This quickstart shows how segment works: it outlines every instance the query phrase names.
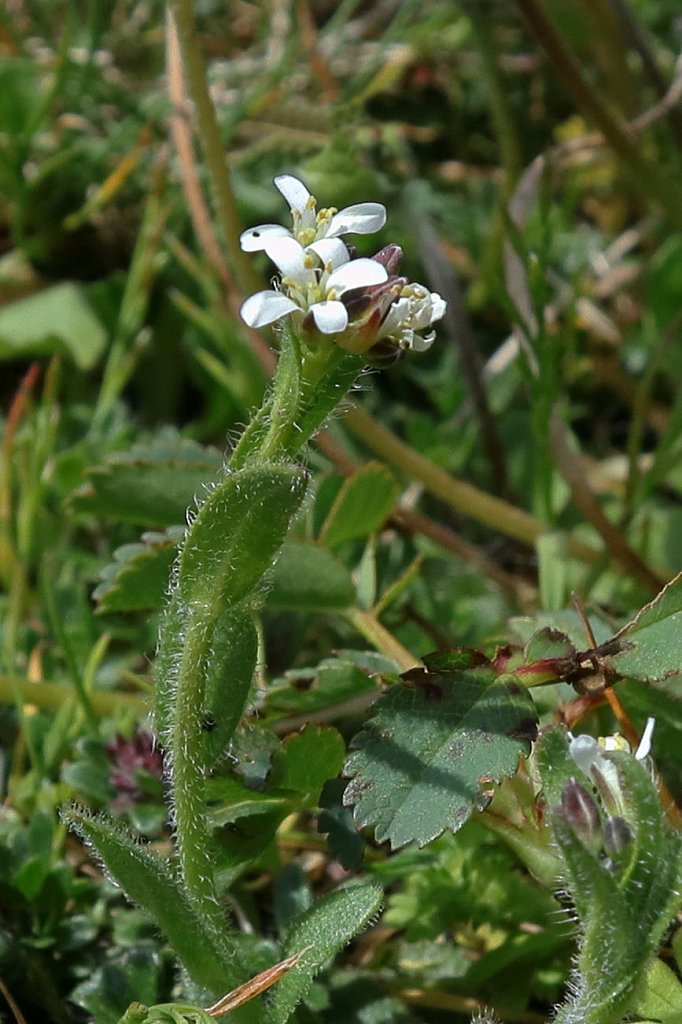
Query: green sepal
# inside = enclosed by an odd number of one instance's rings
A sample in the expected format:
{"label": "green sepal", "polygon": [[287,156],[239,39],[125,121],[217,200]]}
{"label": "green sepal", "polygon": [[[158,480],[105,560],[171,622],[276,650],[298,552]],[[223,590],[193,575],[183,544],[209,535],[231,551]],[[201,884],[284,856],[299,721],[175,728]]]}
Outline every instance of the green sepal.
{"label": "green sepal", "polygon": [[278,981],[268,1001],[267,1024],[285,1024],[297,1004],[308,992],[317,973],[326,966],[334,955],[340,950],[378,914],[383,900],[383,893],[377,886],[353,885],[338,890],[318,901],[294,921],[287,934],[282,955],[283,959],[301,952],[301,960],[291,971]]}

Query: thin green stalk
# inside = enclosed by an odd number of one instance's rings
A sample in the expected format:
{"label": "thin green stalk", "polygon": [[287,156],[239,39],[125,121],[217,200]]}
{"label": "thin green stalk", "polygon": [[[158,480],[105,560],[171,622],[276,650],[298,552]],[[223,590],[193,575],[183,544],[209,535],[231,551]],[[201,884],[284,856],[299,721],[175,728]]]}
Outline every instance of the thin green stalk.
{"label": "thin green stalk", "polygon": [[512,110],[501,74],[491,30],[491,26],[494,22],[479,0],[464,3],[464,9],[471,23],[475,42],[481,61],[481,66],[487,89],[489,107],[495,133],[499,146],[501,162],[505,177],[504,191],[507,198],[511,195],[523,168],[523,159],[520,139]]}
{"label": "thin green stalk", "polygon": [[165,173],[160,169],[154,177],[126,282],[118,320],[104,371],[102,383],[94,415],[95,422],[100,422],[110,410],[121,394],[134,370],[139,352],[135,342],[143,327],[152,287],[158,268],[158,256],[165,224],[170,208],[164,203]]}
{"label": "thin green stalk", "polygon": [[[524,511],[507,502],[479,490],[469,483],[458,480],[413,449],[361,408],[355,406],[344,416],[344,421],[350,429],[366,446],[407,475],[421,482],[430,493],[444,502],[451,508],[531,547],[547,529],[546,524]],[[594,564],[601,554],[596,549],[574,537],[568,537],[568,548],[570,556],[588,564]]]}
{"label": "thin green stalk", "polygon": [[86,689],[81,665],[73,647],[68,632],[64,627],[63,615],[55,592],[54,583],[56,568],[53,558],[47,557],[42,561],[40,577],[40,587],[49,625],[63,653],[70,672],[73,690],[91,731],[95,731],[97,724],[97,715],[92,703],[91,696]]}
{"label": "thin green stalk", "polygon": [[242,226],[226,163],[223,144],[214,106],[209,92],[205,65],[199,42],[192,0],[171,0],[170,9],[175,20],[189,94],[194,102],[197,131],[205,157],[212,194],[225,247],[239,283],[244,292],[256,291],[261,287],[259,276],[241,250],[238,241]]}
{"label": "thin green stalk", "polygon": [[375,649],[393,660],[402,672],[421,665],[420,660],[409,651],[383,626],[372,612],[363,610],[359,608],[350,608],[344,614],[348,621],[373,645]]}
{"label": "thin green stalk", "polygon": [[[0,674],[0,704],[11,704],[18,700],[21,705],[30,704],[44,710],[57,710],[67,702],[73,702],[76,698],[73,687],[67,683],[45,682],[34,682],[24,678]],[[90,703],[95,713],[100,717],[107,717],[122,709],[130,710],[137,717],[143,717],[149,709],[149,702],[144,698],[136,694],[117,691],[93,691],[90,695]]]}
{"label": "thin green stalk", "polygon": [[579,64],[556,29],[539,0],[515,0],[529,27],[545,51],[557,74],[558,79],[571,95],[581,111],[603,134],[608,143],[619,157],[641,191],[655,207],[663,207],[675,225],[682,230],[682,196],[678,186],[659,167],[644,156],[641,147],[622,120],[615,115],[583,74]]}

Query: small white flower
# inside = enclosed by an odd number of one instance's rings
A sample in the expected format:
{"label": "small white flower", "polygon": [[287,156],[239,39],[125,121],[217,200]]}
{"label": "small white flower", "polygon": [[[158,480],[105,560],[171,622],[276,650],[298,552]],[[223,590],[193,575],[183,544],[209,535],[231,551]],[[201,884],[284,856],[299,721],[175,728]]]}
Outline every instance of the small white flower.
{"label": "small white flower", "polygon": [[333,208],[317,210],[316,200],[298,179],[290,175],[279,175],[274,180],[275,185],[289,204],[293,219],[293,231],[277,224],[265,224],[246,230],[240,237],[241,249],[249,252],[267,250],[268,244],[275,238],[293,238],[306,249],[315,243],[328,238],[336,238],[344,234],[367,234],[380,230],[386,222],[386,209],[382,204],[369,202],[353,205],[338,211]]}
{"label": "small white flower", "polygon": [[438,293],[431,293],[422,285],[414,282],[405,285],[400,296],[390,307],[377,333],[376,341],[388,338],[394,340],[398,348],[404,351],[424,352],[431,346],[435,337],[435,331],[424,332],[436,321],[443,317],[447,304]]}
{"label": "small white flower", "polygon": [[281,291],[271,290],[256,293],[245,301],[241,308],[242,319],[249,327],[259,328],[275,322],[291,314],[311,316],[317,330],[324,335],[340,333],[347,328],[349,321],[348,311],[339,298],[346,290],[383,283],[389,277],[386,269],[376,261],[364,258],[351,260],[348,250],[340,239],[333,237],[322,238],[305,247],[293,237],[271,235],[264,246],[265,252],[282,273]]}

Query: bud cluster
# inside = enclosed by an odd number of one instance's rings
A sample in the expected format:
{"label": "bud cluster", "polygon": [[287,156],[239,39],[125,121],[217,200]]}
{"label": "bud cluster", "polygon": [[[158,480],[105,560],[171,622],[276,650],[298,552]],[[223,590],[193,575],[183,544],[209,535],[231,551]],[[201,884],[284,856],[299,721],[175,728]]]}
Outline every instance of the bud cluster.
{"label": "bud cluster", "polygon": [[584,846],[601,859],[606,870],[616,871],[623,856],[631,846],[635,830],[630,821],[632,810],[625,780],[623,758],[637,762],[644,762],[649,755],[655,720],[649,719],[646,724],[641,742],[634,754],[626,740],[620,735],[609,736],[598,740],[588,734],[572,737],[569,744],[569,755],[582,774],[591,784],[591,791],[576,778],[571,778],[565,783],[557,812]]}
{"label": "bud cluster", "polygon": [[619,859],[628,848],[634,837],[632,830],[626,819],[618,815],[608,816],[602,824],[602,815],[595,799],[577,779],[572,778],[565,783],[561,796],[561,805],[557,810],[583,845],[594,854],[603,857],[604,868],[611,871],[617,870]]}

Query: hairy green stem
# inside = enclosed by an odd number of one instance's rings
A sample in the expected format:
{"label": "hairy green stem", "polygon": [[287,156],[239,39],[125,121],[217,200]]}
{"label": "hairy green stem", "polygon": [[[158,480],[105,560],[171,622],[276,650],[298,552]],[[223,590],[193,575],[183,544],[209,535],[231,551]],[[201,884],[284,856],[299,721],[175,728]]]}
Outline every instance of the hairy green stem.
{"label": "hairy green stem", "polygon": [[205,807],[204,777],[202,769],[202,709],[204,697],[206,663],[209,652],[214,615],[210,612],[202,614],[201,609],[191,609],[184,639],[172,709],[170,743],[174,820],[176,835],[176,845],[181,867],[182,879],[196,909],[219,929],[222,922],[216,895],[210,851],[210,840]]}

